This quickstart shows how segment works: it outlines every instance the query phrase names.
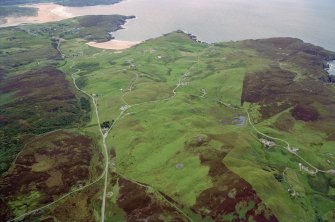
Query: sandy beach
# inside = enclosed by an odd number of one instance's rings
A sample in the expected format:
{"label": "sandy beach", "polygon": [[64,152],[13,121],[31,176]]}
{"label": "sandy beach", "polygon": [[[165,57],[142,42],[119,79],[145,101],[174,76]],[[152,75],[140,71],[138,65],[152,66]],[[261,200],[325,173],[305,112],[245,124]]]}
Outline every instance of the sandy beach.
{"label": "sandy beach", "polygon": [[17,25],[28,23],[43,23],[47,22],[58,21],[69,18],[75,17],[76,16],[66,11],[66,7],[64,7],[60,5],[50,3],[44,4],[45,3],[41,4],[37,4],[22,6],[23,7],[33,7],[38,9],[38,15],[36,16],[13,17],[7,17],[5,23],[0,25],[0,27],[16,26]]}
{"label": "sandy beach", "polygon": [[[62,19],[72,18],[78,15],[69,12],[69,8],[59,5],[51,3],[43,3],[39,4],[35,4],[22,6],[23,7],[33,7],[38,9],[38,13],[37,16],[13,17],[8,17],[3,21],[4,23],[0,25],[0,27],[5,27],[14,26],[22,24],[33,23],[43,23],[64,20]],[[105,42],[99,43],[95,42],[91,42],[87,43],[89,46],[104,49],[109,49],[118,51],[126,49],[131,47],[140,43],[139,41],[133,42],[135,41],[127,41],[117,40],[113,39],[113,40]]]}
{"label": "sandy beach", "polygon": [[116,40],[114,39],[109,41],[100,43],[92,42],[88,42],[87,44],[92,47],[100,48],[101,49],[110,49],[119,51],[122,50],[132,47],[140,43],[139,41],[128,41]]}

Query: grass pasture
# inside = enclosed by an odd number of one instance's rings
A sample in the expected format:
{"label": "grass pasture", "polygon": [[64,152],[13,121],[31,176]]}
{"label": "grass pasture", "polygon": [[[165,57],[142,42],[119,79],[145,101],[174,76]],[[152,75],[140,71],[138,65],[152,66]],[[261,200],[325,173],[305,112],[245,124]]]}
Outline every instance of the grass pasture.
{"label": "grass pasture", "polygon": [[[106,139],[110,163],[107,185],[106,210],[106,220],[138,221],[145,219],[156,221],[187,221],[191,218],[196,221],[332,221],[334,217],[334,175],[320,172],[313,176],[299,169],[301,159],[285,150],[284,143],[276,141],[274,148],[266,148],[259,142],[260,136],[248,121],[248,109],[257,129],[267,135],[287,140],[294,147],[299,148],[298,154],[315,167],[323,170],[334,169],[334,115],[331,110],[334,104],[334,89],[319,78],[323,71],[321,66],[324,56],[334,54],[289,38],[208,44],[195,41],[188,35],[179,31],[165,35],[120,52],[92,48],[85,44],[88,40],[106,40],[106,30],[117,28],[127,18],[115,16],[109,24],[107,17],[83,17],[52,24],[48,27],[42,25],[24,26],[24,30],[8,29],[0,43],[6,43],[3,48],[6,55],[0,55],[0,61],[8,59],[12,62],[2,66],[6,83],[0,85],[3,94],[0,100],[1,106],[17,114],[20,103],[38,98],[35,105],[27,104],[24,110],[32,109],[28,119],[20,118],[18,123],[28,128],[39,122],[36,130],[66,121],[57,128],[72,128],[67,131],[57,131],[49,135],[45,135],[23,149],[7,173],[7,185],[12,184],[20,171],[28,173],[30,180],[19,180],[19,187],[28,186],[28,191],[14,190],[6,199],[1,215],[16,216],[75,188],[99,177],[105,164],[99,127],[94,107],[88,96],[76,91],[71,82],[73,73],[79,87],[96,99],[100,122],[115,122]],[[64,221],[72,211],[81,216],[71,220],[88,221],[99,220],[103,184],[101,180],[84,190],[77,192],[40,214],[40,218],[53,218]],[[16,56],[20,53],[28,53],[31,49],[23,45],[30,41],[36,49],[36,55],[21,63]],[[44,84],[31,86],[24,78],[31,72]],[[51,111],[38,113],[31,107],[38,108],[42,98],[46,95],[45,104]],[[45,72],[35,72],[39,66],[47,66],[54,71],[52,76]],[[54,101],[49,105],[50,94],[56,95],[62,104],[57,108]],[[15,106],[9,106],[6,100],[15,97],[24,99],[15,101]],[[50,50],[49,58],[40,58],[44,50]],[[1,112],[0,124],[9,121]],[[58,116],[73,114],[73,121]],[[305,62],[316,73],[306,72]],[[49,81],[58,76],[59,86]],[[24,36],[29,34],[37,39],[25,40]],[[63,58],[55,45],[61,39],[60,48]],[[93,32],[98,36],[86,35]],[[19,34],[14,38],[15,30]],[[50,199],[44,199],[48,193]],[[280,48],[286,53],[279,53]],[[11,189],[7,186],[0,189]]]}

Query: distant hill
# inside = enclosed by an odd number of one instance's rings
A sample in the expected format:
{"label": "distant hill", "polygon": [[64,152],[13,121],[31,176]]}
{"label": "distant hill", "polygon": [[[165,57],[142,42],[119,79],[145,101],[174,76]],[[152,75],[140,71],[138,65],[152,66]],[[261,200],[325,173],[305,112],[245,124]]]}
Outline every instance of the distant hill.
{"label": "distant hill", "polygon": [[122,0],[0,0],[0,20],[3,18],[10,16],[33,16],[37,14],[37,8],[19,7],[17,5],[27,4],[46,3],[55,3],[66,6],[73,7],[88,6],[101,5],[105,5],[114,4],[119,2]]}
{"label": "distant hill", "polygon": [[178,31],[145,41],[131,48],[120,51],[90,47],[88,41],[104,42],[113,38],[109,33],[121,29],[127,20],[134,17],[118,15],[94,15],[77,17],[55,22],[0,28],[0,221],[145,221],[214,222],[221,221],[304,222],[335,221],[335,87],[325,69],[330,61],[335,60],[335,53],[295,38],[276,38],[225,42],[208,44],[200,41],[194,35]]}
{"label": "distant hill", "polygon": [[51,3],[51,2],[60,4],[66,6],[71,6],[75,7],[82,6],[104,5],[113,4],[120,2],[122,0],[0,0],[0,5],[12,5],[25,4],[44,3]]}
{"label": "distant hill", "polygon": [[0,19],[1,17],[14,16],[33,16],[37,14],[37,10],[36,8],[28,7],[9,6],[0,6]]}

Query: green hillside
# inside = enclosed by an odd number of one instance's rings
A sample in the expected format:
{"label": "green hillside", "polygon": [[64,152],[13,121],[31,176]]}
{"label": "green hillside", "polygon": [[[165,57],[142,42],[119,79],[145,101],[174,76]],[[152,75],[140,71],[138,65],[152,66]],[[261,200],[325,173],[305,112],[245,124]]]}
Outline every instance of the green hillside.
{"label": "green hillside", "polygon": [[31,25],[2,29],[0,63],[0,135],[1,139],[0,154],[3,174],[0,179],[0,221],[13,219],[33,221],[100,221],[102,217],[107,221],[295,221],[334,221],[335,170],[335,123],[334,119],[335,87],[326,82],[327,74],[323,69],[325,61],[335,59],[335,53],[293,38],[278,38],[209,44],[200,42],[180,30],[142,43],[132,48],[121,51],[106,50],[89,47],[86,43],[91,40],[104,41],[109,39],[108,31],[119,29],[128,17],[116,16],[87,16],[43,25]]}

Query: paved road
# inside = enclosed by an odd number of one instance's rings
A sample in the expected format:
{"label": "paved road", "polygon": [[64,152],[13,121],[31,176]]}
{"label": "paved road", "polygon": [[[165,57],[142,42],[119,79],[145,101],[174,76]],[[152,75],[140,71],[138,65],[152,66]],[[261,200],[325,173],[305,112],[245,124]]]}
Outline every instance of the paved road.
{"label": "paved road", "polygon": [[103,147],[105,159],[105,167],[100,179],[102,179],[103,176],[104,178],[104,186],[102,199],[101,216],[101,222],[105,222],[105,212],[106,198],[108,182],[108,175],[109,161],[108,148],[106,143],[106,139],[110,131],[113,127],[115,123],[119,118],[114,121],[112,125],[107,132],[104,133],[101,128],[101,123],[97,103],[98,99],[94,97],[90,94],[83,90],[78,87],[76,83],[76,74],[82,71],[79,68],[76,73],[72,74],[73,84],[75,85],[76,89],[80,91],[89,97],[90,97],[94,105],[95,109],[96,117],[97,117],[98,125],[99,130],[102,137]]}

